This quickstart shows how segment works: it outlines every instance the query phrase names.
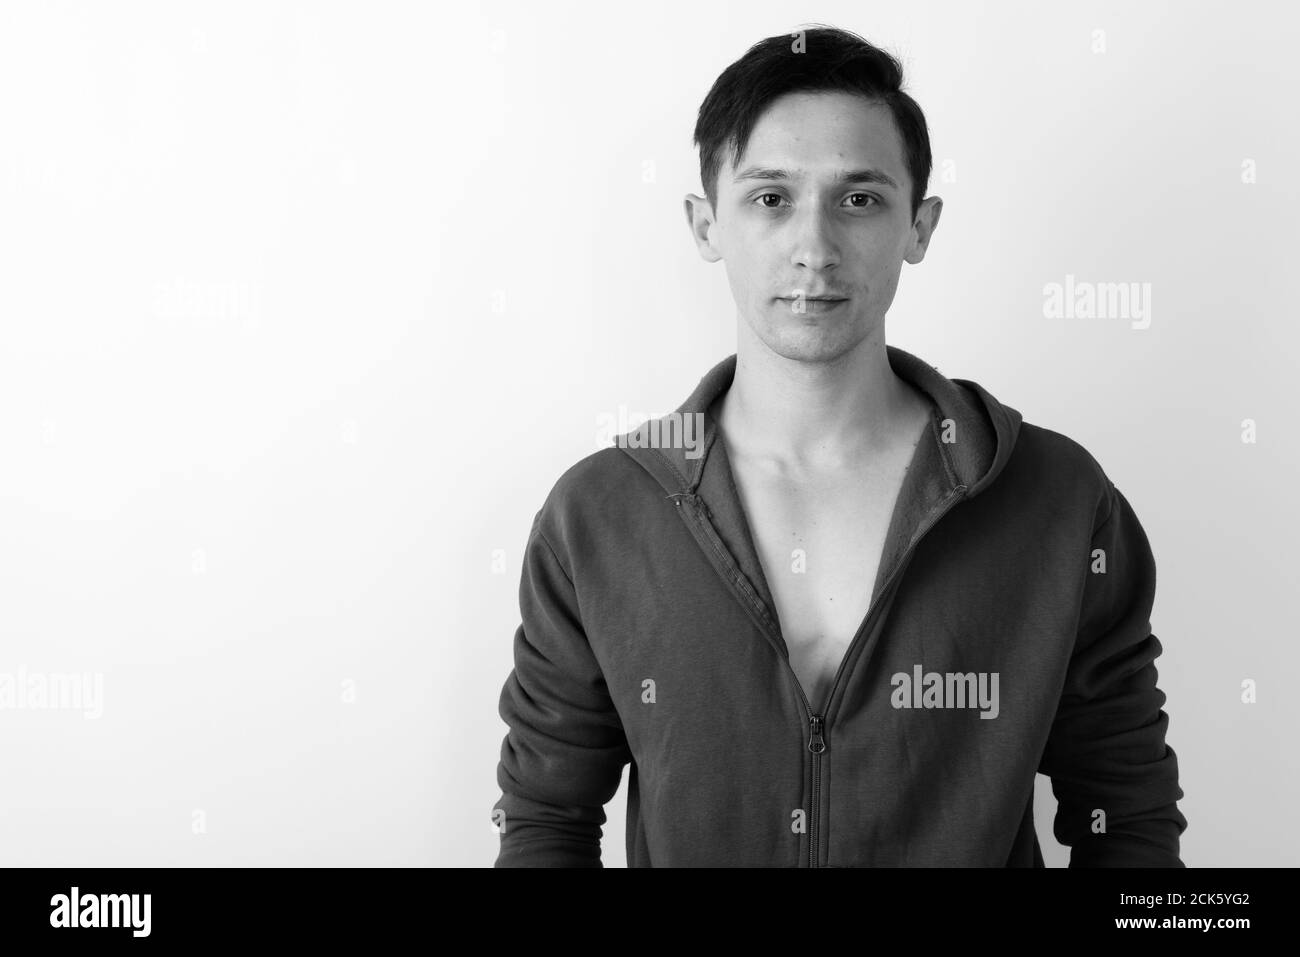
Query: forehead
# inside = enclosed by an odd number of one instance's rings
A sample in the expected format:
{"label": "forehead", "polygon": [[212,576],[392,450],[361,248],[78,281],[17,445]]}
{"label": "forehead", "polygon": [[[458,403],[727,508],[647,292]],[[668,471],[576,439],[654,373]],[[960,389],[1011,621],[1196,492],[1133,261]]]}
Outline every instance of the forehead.
{"label": "forehead", "polygon": [[900,184],[909,182],[901,138],[889,107],[854,94],[836,91],[786,94],[769,104],[757,121],[744,152],[731,167],[729,181],[737,171],[750,166],[777,167],[814,177],[847,168],[871,167],[887,172]]}

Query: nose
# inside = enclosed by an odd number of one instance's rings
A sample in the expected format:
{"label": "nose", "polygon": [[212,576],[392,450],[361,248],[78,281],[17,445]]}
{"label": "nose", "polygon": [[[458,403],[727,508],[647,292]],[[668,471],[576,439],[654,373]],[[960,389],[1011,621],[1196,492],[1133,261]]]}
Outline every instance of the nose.
{"label": "nose", "polygon": [[823,212],[817,204],[810,204],[798,213],[793,221],[794,234],[791,264],[815,271],[836,267],[840,260],[839,246],[834,235],[830,216]]}

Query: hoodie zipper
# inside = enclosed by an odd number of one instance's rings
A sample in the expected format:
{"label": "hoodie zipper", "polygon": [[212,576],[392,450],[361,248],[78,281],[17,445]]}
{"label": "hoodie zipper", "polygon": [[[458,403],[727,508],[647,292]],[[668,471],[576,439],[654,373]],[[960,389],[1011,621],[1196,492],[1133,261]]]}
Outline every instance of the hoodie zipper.
{"label": "hoodie zipper", "polygon": [[808,747],[813,756],[811,760],[812,788],[812,797],[809,818],[809,867],[818,867],[818,843],[820,832],[819,822],[820,810],[821,755],[826,749],[823,732],[824,718],[822,714],[812,714],[810,720],[810,735]]}
{"label": "hoodie zipper", "polygon": [[[909,563],[914,549],[934,525],[963,497],[968,488],[965,484],[954,487],[947,497],[932,511],[914,534],[907,547],[883,583],[876,599],[870,604],[864,619],[842,658],[827,696],[826,709],[828,714],[836,691],[857,645],[870,630],[870,625],[882,601]],[[821,756],[828,748],[825,739],[829,734],[825,714],[811,714],[809,748],[813,755],[812,762],[813,784],[813,808],[810,818],[809,840],[810,848],[810,867],[819,867],[825,830],[820,819]]]}
{"label": "hoodie zipper", "polygon": [[[790,662],[783,638],[774,630],[758,596],[742,586],[738,571],[714,528],[711,515],[701,499],[695,493],[681,492],[670,496],[680,508],[682,498],[688,499],[695,510],[698,521],[687,523],[721,575],[740,597],[785,665],[787,673],[803,706],[808,726],[808,749],[811,754],[812,799],[809,811],[809,867],[819,867],[824,828],[820,818],[822,756],[828,749],[826,739],[829,735],[825,714],[814,711]],[[929,531],[967,491],[968,486],[960,484],[932,511],[913,536],[903,554],[883,583],[841,660],[827,698],[827,709],[842,678],[846,665],[869,626],[882,600],[908,563],[914,549]],[[698,533],[702,527],[704,538]]]}

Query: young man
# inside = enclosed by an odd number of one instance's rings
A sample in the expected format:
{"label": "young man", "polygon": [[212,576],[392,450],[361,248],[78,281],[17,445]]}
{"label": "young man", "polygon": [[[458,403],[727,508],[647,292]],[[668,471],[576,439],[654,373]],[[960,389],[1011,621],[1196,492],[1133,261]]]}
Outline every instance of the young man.
{"label": "young man", "polygon": [[508,729],[498,770],[499,866],[599,866],[603,812],[629,762],[628,866],[1044,866],[1032,818],[1035,773],[1049,774],[1059,803],[1054,835],[1071,849],[1071,866],[1180,866],[1181,791],[1154,661],[1162,649],[1150,626],[1156,571],[1147,539],[1131,506],[1086,450],[1065,436],[1030,424],[971,380],[949,379],[920,359],[885,343],[884,321],[904,262],[921,263],[940,217],[941,199],[924,197],[932,162],[926,125],[894,59],[850,32],[821,28],[760,42],[721,75],[701,107],[696,132],[706,197],[686,197],[687,221],[703,258],[724,263],[738,310],[738,353],[715,366],[673,416],[645,425],[565,472],[536,516],[525,553],[514,667],[499,701]]}

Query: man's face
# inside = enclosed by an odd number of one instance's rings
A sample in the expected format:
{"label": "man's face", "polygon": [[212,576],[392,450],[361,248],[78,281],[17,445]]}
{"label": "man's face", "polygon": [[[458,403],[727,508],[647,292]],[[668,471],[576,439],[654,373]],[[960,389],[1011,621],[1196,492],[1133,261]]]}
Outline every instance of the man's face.
{"label": "man's face", "polygon": [[[882,327],[894,297],[903,261],[921,262],[942,203],[936,196],[926,199],[914,223],[910,203],[912,185],[904,160],[902,141],[888,108],[855,95],[835,93],[790,93],[773,102],[759,119],[745,151],[734,167],[723,166],[718,178],[715,210],[698,197],[687,198],[687,213],[702,254],[710,261],[723,260],[739,314],[763,343],[782,357],[813,362],[834,361]],[[839,297],[837,302],[817,301],[821,296]]]}

